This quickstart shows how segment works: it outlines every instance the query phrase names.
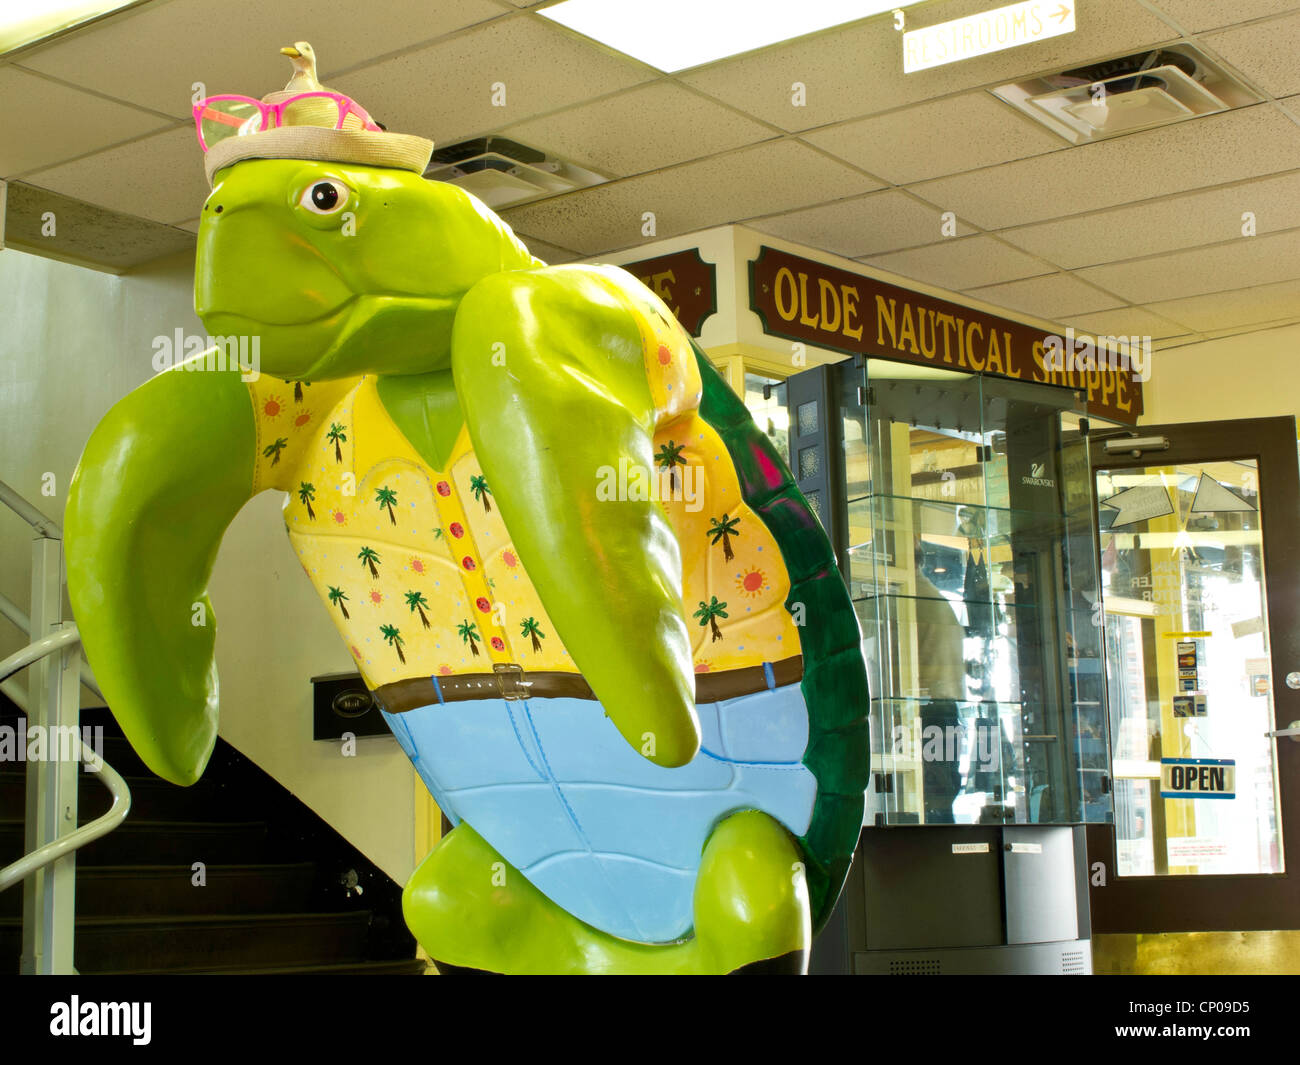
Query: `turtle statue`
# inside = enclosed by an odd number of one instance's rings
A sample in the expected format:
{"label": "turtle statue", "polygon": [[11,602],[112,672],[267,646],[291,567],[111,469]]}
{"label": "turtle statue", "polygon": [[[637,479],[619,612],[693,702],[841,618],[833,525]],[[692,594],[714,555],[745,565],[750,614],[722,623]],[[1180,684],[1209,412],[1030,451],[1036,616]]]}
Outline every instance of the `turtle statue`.
{"label": "turtle statue", "polygon": [[837,900],[860,830],[868,768],[867,683],[857,620],[824,530],[768,439],[662,300],[622,269],[596,265],[549,266],[533,256],[498,216],[458,186],[424,179],[433,143],[381,128],[355,100],[318,86],[310,44],[296,43],[291,88],[265,97],[213,96],[193,109],[211,191],[202,211],[196,266],[196,310],[216,347],[159,373],[110,409],[87,442],[66,506],[67,580],[86,655],[125,734],[154,773],[182,785],[198,779],[215,744],[218,715],[214,620],[205,588],[226,527],[254,494],[282,491],[288,536],[401,747],[452,825],[404,887],[404,916],[441,972],[805,972],[811,939]]}

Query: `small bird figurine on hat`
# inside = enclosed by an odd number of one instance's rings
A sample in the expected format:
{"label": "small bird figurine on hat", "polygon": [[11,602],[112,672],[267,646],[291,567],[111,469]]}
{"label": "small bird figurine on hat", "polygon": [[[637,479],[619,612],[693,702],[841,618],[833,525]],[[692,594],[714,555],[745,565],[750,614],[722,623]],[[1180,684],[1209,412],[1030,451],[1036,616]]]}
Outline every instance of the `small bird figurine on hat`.
{"label": "small bird figurine on hat", "polygon": [[321,91],[334,91],[318,82],[315,52],[311,44],[305,41],[297,41],[293,45],[282,48],[280,52],[291,59],[294,70],[292,77],[285,87],[285,91],[297,93]]}

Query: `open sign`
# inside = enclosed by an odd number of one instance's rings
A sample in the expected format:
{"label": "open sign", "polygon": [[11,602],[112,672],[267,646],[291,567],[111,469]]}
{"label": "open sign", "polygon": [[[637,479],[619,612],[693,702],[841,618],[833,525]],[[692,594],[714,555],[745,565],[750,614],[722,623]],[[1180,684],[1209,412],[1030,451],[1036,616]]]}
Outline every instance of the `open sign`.
{"label": "open sign", "polygon": [[1205,798],[1228,799],[1235,798],[1235,760],[1199,758],[1169,758],[1161,760],[1161,798]]}

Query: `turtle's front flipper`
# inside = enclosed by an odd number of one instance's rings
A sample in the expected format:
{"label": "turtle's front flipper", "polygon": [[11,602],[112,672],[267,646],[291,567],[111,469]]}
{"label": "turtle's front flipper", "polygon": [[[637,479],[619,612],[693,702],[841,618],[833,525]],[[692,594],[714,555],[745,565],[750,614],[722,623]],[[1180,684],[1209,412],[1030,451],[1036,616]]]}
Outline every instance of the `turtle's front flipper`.
{"label": "turtle's front flipper", "polygon": [[236,370],[186,370],[183,365],[154,378],[116,403],[92,433],[72,481],[65,519],[69,595],[87,656],[110,707],[135,750],[154,772],[177,784],[197,781],[215,744],[217,725],[217,681],[213,655],[215,625],[206,588],[216,553],[227,526],[252,493],[256,440],[250,392]]}
{"label": "turtle's front flipper", "polygon": [[652,762],[671,767],[689,763],[699,746],[691,652],[681,601],[682,567],[675,535],[660,505],[646,498],[615,499],[599,488],[635,470],[647,485],[655,469],[652,442],[657,416],[647,379],[641,332],[627,304],[587,269],[555,267],[498,274],[481,281],[466,295],[458,311],[453,336],[453,373],[477,456],[518,551],[565,646],[622,736]]}

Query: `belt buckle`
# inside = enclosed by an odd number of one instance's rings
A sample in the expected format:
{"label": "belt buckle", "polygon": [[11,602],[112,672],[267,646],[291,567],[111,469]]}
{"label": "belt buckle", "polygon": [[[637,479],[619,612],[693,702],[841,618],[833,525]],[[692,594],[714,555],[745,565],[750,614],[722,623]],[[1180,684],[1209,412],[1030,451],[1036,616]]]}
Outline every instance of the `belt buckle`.
{"label": "belt buckle", "polygon": [[513,663],[498,663],[493,665],[493,671],[502,696],[506,701],[517,701],[527,699],[530,683],[524,679],[523,666]]}

